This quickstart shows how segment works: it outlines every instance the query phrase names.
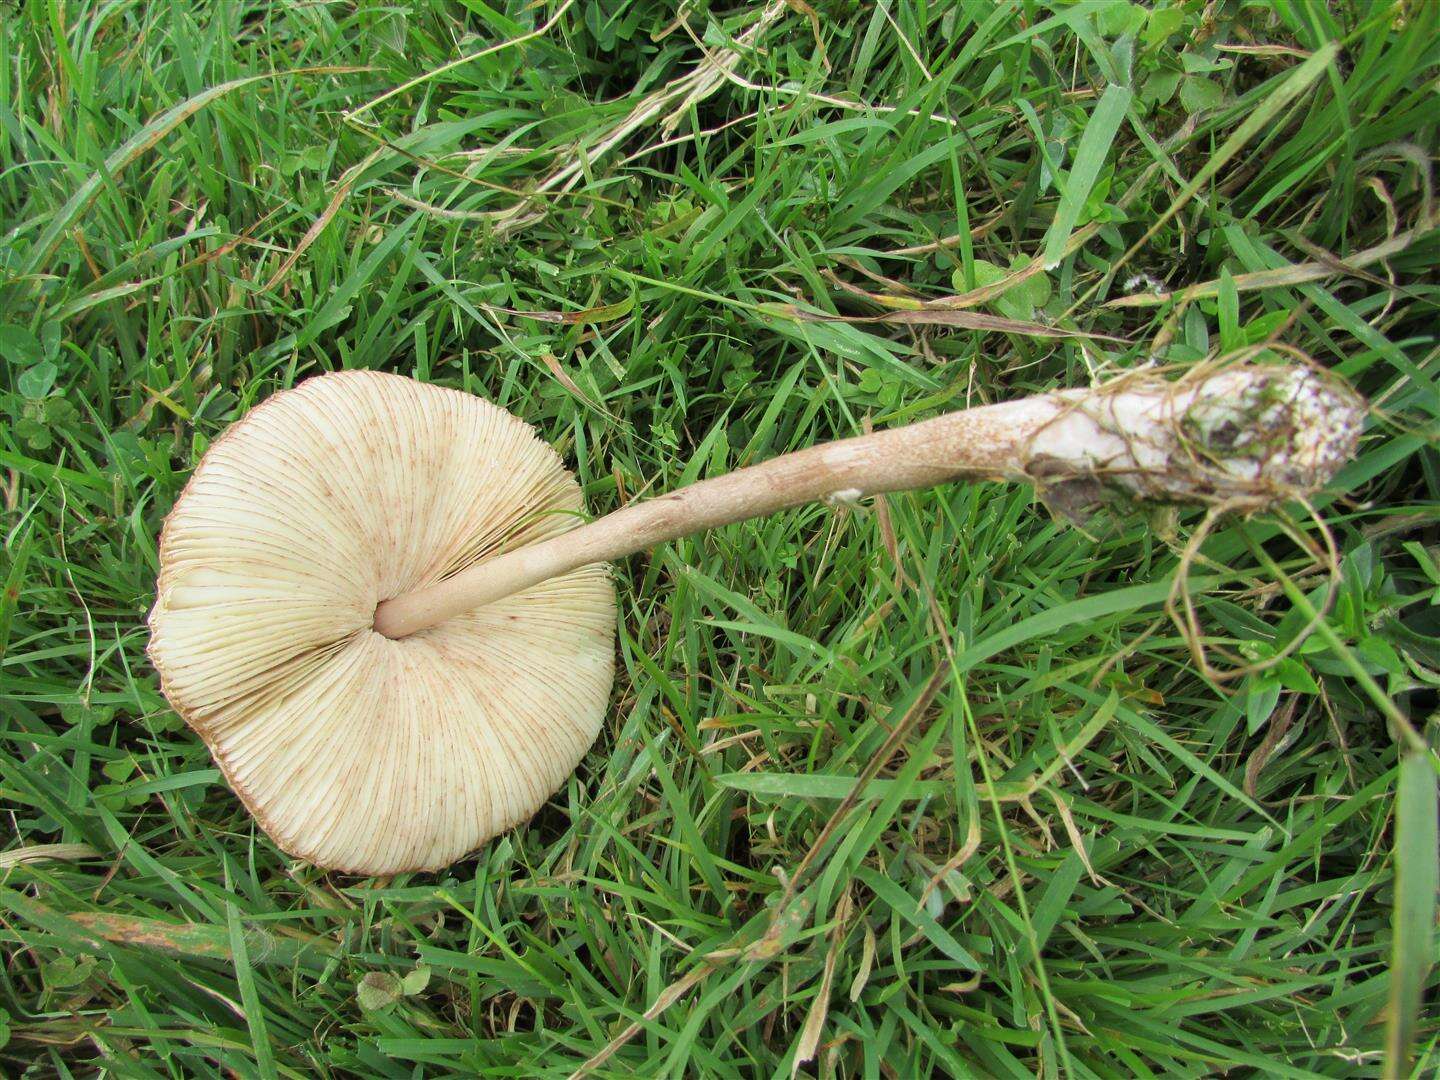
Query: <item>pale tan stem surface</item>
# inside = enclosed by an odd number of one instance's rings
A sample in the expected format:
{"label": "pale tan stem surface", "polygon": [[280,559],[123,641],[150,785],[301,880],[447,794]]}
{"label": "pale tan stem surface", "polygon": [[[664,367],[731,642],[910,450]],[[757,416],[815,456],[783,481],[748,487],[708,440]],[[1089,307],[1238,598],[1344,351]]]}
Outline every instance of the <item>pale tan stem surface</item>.
{"label": "pale tan stem surface", "polygon": [[1041,398],[952,413],[908,426],[811,447],[628,506],[557,537],[496,556],[435,585],[380,604],[374,627],[389,638],[402,637],[584,565],[613,560],[704,530],[828,498],[854,499],[865,495],[930,486],[957,478],[1019,478],[1022,468],[1021,446],[1060,411],[1058,402]]}
{"label": "pale tan stem surface", "polygon": [[[1231,499],[1324,482],[1352,447],[1359,423],[1354,400],[1335,393],[1306,368],[1233,369],[1186,385],[1146,379],[1099,390],[1051,394],[951,413],[915,424],[801,450],[629,506],[559,536],[492,557],[434,585],[379,604],[374,628],[386,637],[401,638],[585,565],[614,560],[697,532],[819,500],[851,501],[863,496],[925,487],[960,479],[1026,480],[1055,484],[1102,481],[1146,498]],[[1198,459],[1182,422],[1195,416],[1230,439],[1224,451],[1241,450],[1252,425],[1274,443],[1258,460],[1252,444],[1232,460]],[[1319,417],[1320,432],[1290,433],[1300,420],[1313,427]]]}

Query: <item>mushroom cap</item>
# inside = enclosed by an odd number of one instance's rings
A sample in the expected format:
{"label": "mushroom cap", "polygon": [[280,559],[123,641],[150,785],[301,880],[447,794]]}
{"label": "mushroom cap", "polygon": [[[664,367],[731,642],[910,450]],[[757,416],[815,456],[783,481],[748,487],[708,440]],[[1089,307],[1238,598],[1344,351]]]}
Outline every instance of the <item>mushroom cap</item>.
{"label": "mushroom cap", "polygon": [[583,504],[579,487],[554,451],[523,421],[478,397],[389,374],[355,371],[319,376],[273,396],[230,428],[206,453],[164,525],[148,653],[171,705],[204,740],[236,793],[274,841],[289,853],[328,868],[372,875],[441,867],[531,816],[572,772],[602,727],[613,678],[614,592],[604,565],[590,565],[398,641],[373,631],[374,608],[383,600],[435,582],[500,551],[554,536],[578,525]]}

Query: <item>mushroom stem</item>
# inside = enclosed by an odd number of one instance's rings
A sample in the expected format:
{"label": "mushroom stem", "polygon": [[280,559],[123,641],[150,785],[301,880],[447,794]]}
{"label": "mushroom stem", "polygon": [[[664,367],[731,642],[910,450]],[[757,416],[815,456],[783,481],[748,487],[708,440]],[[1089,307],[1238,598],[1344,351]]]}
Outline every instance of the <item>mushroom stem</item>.
{"label": "mushroom stem", "polygon": [[811,447],[634,504],[548,540],[493,556],[426,588],[380,603],[373,627],[388,638],[404,637],[588,564],[611,561],[699,531],[773,513],[811,501],[850,502],[865,496],[931,486],[947,481],[993,479],[1034,483],[1053,506],[1068,513],[1099,500],[1107,491],[1158,502],[1210,502],[1253,510],[1321,487],[1353,452],[1363,419],[1362,403],[1347,389],[1308,367],[1240,367],[1197,373],[1172,383],[1149,373],[1131,374],[1091,390],[1059,392],[955,412],[910,425]]}

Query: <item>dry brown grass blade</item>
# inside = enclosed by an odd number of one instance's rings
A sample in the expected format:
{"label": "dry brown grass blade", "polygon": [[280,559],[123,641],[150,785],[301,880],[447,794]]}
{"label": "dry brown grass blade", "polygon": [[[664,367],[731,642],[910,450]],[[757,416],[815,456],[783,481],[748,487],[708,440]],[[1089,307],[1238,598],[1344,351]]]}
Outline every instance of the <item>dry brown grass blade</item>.
{"label": "dry brown grass blade", "polygon": [[[1440,215],[1436,215],[1413,228],[1380,244],[1345,257],[1337,262],[1321,259],[1280,268],[1235,275],[1231,280],[1238,291],[1253,291],[1262,289],[1293,286],[1353,272],[1381,261],[1402,252],[1420,237],[1440,227]],[[1173,301],[1188,302],[1217,295],[1221,281],[1215,279],[1174,291],[1137,293],[1107,301],[1103,306],[1109,308],[1133,308],[1157,306]]]}
{"label": "dry brown grass blade", "polygon": [[891,312],[872,320],[885,323],[948,326],[985,331],[1009,333],[1032,337],[1097,340],[1120,344],[1128,344],[1126,339],[1109,335],[1065,329],[1038,323],[973,312],[927,306],[919,310]]}
{"label": "dry brown grass blade", "polygon": [[318,238],[342,206],[358,177],[382,154],[382,149],[376,149],[358,164],[345,171],[327,206],[312,224],[290,254],[262,287],[263,292],[273,289],[290,271],[306,251]]}
{"label": "dry brown grass blade", "polygon": [[836,906],[835,920],[819,986],[810,1007],[792,1063],[791,1074],[792,1078],[797,1075],[801,1066],[814,1058],[829,1009],[836,963],[847,934],[848,925],[853,906],[851,893],[847,887]]}
{"label": "dry brown grass blade", "polygon": [[1124,338],[1066,329],[976,312],[935,306],[945,301],[936,301],[916,309],[889,311],[882,315],[868,316],[843,316],[803,309],[794,304],[765,306],[768,313],[808,322],[881,323],[891,324],[943,326],[987,332],[1008,333],[1035,338],[1100,340],[1121,344],[1129,344]]}
{"label": "dry brown grass blade", "polygon": [[[951,247],[960,246],[965,234],[953,233],[928,243],[875,252],[875,254],[884,257],[905,257],[928,254]],[[971,240],[979,240],[990,234],[1004,219],[1004,214],[998,214],[971,228],[968,234]]]}
{"label": "dry brown grass blade", "polygon": [[[643,1015],[643,1021],[650,1021],[655,1019],[677,1000],[715,971],[719,965],[707,962],[697,967],[662,991]],[[629,1025],[613,1038],[607,1045],[586,1061],[570,1075],[569,1080],[575,1080],[588,1075],[605,1063],[611,1056],[629,1042],[642,1028],[644,1022],[637,1020]]]}
{"label": "dry brown grass blade", "polygon": [[[0,906],[7,907],[26,922],[62,933],[67,923],[76,937],[89,940],[94,948],[106,943],[154,950],[180,957],[233,962],[233,953],[227,928],[100,912],[63,913],[17,891],[5,889],[0,894]],[[343,944],[333,939],[291,931],[282,933],[251,928],[247,933],[247,949],[251,962],[284,966],[307,961],[312,965],[343,953]]]}
{"label": "dry brown grass blade", "polygon": [[566,0],[546,22],[529,32],[460,57],[441,66],[427,71],[384,93],[344,115],[346,123],[358,123],[357,118],[364,113],[369,112],[382,103],[440,75],[482,58],[517,46],[545,35],[566,13],[576,0]]}
{"label": "dry brown grass blade", "polygon": [[39,272],[45,265],[56,246],[106,184],[113,184],[118,176],[138,159],[161,142],[180,124],[213,102],[237,89],[268,80],[291,76],[348,74],[374,70],[368,67],[323,65],[249,76],[228,81],[209,88],[154,116],[105,159],[103,168],[96,170],[74,192],[62,207],[54,213],[20,265],[17,277],[25,277]]}
{"label": "dry brown grass blade", "polygon": [[540,358],[550,372],[567,390],[588,407],[618,422],[618,418],[612,413],[601,405],[590,398],[579,386],[550,351],[546,350],[540,353]]}
{"label": "dry brown grass blade", "polygon": [[1243,788],[1246,795],[1258,801],[1257,790],[1259,778],[1269,761],[1288,733],[1297,707],[1297,697],[1291,693],[1285,706],[1277,711],[1268,725],[1262,742],[1252,753],[1247,760],[1244,773]]}
{"label": "dry brown grass blade", "polygon": [[892,759],[915,726],[924,715],[949,676],[951,665],[949,659],[942,659],[917,698],[893,727],[884,742],[867,764],[821,830],[788,879],[782,894],[774,906],[771,924],[763,936],[745,951],[746,959],[767,959],[779,953],[784,930],[794,928],[786,925],[794,899],[832,837],[857,803],[867,786]]}
{"label": "dry brown grass blade", "polygon": [[[92,912],[69,915],[68,919],[78,927],[111,943],[152,949],[176,955],[234,961],[227,933],[214,927]],[[248,951],[251,962],[289,964],[306,951],[328,958],[341,952],[341,943],[327,938],[308,936],[295,937],[254,930],[249,936]]]}
{"label": "dry brown grass blade", "polygon": [[610,322],[628,315],[634,306],[633,299],[627,299],[613,304],[599,305],[576,311],[555,311],[521,310],[486,304],[479,305],[486,310],[514,317],[561,325],[577,325]]}
{"label": "dry brown grass blade", "polygon": [[586,404],[598,410],[598,406],[596,406],[574,381],[572,377],[567,373],[553,354],[547,350],[541,353],[540,358],[554,377],[572,394]]}
{"label": "dry brown grass blade", "polygon": [[30,845],[0,852],[0,871],[7,871],[15,866],[45,861],[70,861],[101,857],[99,852],[90,845],[82,843]]}
{"label": "dry brown grass blade", "polygon": [[640,99],[630,110],[596,138],[573,147],[568,162],[558,167],[537,184],[530,196],[512,206],[497,225],[497,232],[503,235],[522,226],[524,214],[534,200],[547,195],[570,191],[599,160],[614,150],[633,134],[658,120],[663,130],[670,128],[695,105],[709,97],[725,82],[747,49],[751,48],[768,29],[791,9],[785,0],[770,0],[752,24],[735,39],[736,47],[705,53],[705,59],[689,72]]}

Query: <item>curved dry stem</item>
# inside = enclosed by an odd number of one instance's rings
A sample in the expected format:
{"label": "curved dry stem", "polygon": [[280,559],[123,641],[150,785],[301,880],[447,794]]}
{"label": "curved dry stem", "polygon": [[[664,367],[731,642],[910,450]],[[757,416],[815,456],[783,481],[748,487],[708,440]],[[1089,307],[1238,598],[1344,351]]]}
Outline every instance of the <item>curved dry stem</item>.
{"label": "curved dry stem", "polygon": [[1324,541],[1324,551],[1317,547],[1283,507],[1272,508],[1279,528],[1326,571],[1331,585],[1320,606],[1288,643],[1271,656],[1259,661],[1250,661],[1219,645],[1211,645],[1210,650],[1224,657],[1230,667],[1222,669],[1211,664],[1188,582],[1192,565],[1217,522],[1228,512],[1242,508],[1213,505],[1182,550],[1176,575],[1165,603],[1165,611],[1186,643],[1194,663],[1205,677],[1219,685],[1268,671],[1293,654],[1315,631],[1319,624],[1333,608],[1341,579],[1340,557],[1333,533],[1310,501],[1298,495],[1293,500],[1304,506]]}

